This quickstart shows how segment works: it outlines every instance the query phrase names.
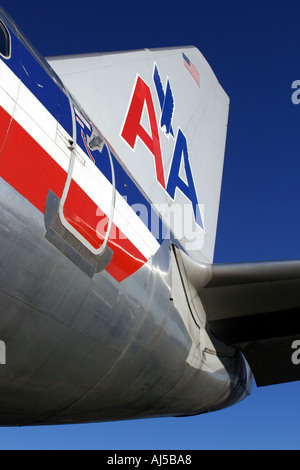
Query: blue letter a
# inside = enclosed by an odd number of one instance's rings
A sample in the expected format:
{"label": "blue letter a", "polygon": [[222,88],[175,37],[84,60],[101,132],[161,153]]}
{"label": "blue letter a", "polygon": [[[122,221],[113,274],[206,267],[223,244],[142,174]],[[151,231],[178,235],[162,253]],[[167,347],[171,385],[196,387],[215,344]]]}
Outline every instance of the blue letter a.
{"label": "blue letter a", "polygon": [[[193,179],[188,156],[188,152],[186,139],[183,133],[179,127],[173,158],[173,159],[166,190],[172,199],[174,200],[176,188],[179,188],[186,197],[191,201],[195,218],[196,223],[204,230],[204,228],[200,212],[196,193]],[[186,175],[187,183],[179,176],[180,167],[182,156],[183,154],[184,160],[184,166]]]}

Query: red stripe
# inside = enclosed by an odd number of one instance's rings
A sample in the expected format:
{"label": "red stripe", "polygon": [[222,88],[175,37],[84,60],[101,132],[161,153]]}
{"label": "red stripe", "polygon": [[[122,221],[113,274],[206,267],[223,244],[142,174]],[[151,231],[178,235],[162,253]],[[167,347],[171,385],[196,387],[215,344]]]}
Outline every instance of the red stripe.
{"label": "red stripe", "polygon": [[4,113],[6,114],[1,115],[0,124],[0,152],[6,138],[9,128],[11,121],[11,117],[8,113]]}
{"label": "red stripe", "polygon": [[[59,165],[16,121],[12,120],[9,132],[0,156],[0,176],[6,181],[43,213],[45,209],[45,204],[49,189],[61,198],[65,183],[67,174]],[[65,214],[67,219],[92,246],[99,247],[105,234],[105,225],[109,219],[98,209],[96,204],[89,198],[76,182],[72,181],[65,205]],[[114,252],[112,260],[106,270],[118,281],[120,282],[138,270],[147,260],[127,238],[119,230],[113,223],[110,238],[108,244]],[[9,114],[0,107],[0,148],[11,118]]]}
{"label": "red stripe", "polygon": [[[66,179],[66,173],[24,129],[13,119],[11,127],[0,157],[0,176],[4,179],[38,209],[44,214],[46,200],[49,188],[59,197],[61,197],[64,187]],[[0,107],[0,122],[4,113],[8,114]]]}
{"label": "red stripe", "polygon": [[[68,222],[96,249],[100,247],[105,237],[109,219],[86,194],[82,191],[80,187],[76,182],[72,181],[64,207],[64,214]],[[118,228],[115,224],[112,224],[108,245],[112,249],[114,253],[112,261],[106,270],[119,282],[140,268],[147,260]]]}

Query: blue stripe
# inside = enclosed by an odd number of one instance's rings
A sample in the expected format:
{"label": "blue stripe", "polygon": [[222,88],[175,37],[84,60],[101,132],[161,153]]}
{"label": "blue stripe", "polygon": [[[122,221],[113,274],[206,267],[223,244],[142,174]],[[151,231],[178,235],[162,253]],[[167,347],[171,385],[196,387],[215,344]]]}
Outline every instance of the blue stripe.
{"label": "blue stripe", "polygon": [[182,54],[183,58],[187,63],[190,67],[190,61],[187,56],[183,53]]}
{"label": "blue stripe", "polygon": [[20,79],[21,73],[21,53],[20,42],[18,38],[7,28],[9,31],[11,38],[11,55],[10,59],[2,58],[3,62],[7,64],[16,76]]}

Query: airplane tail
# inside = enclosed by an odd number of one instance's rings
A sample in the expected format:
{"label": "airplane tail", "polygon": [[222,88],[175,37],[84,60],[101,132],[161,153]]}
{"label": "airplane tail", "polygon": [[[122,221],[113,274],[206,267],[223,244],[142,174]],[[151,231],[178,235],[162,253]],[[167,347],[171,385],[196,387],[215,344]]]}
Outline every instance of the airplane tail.
{"label": "airplane tail", "polygon": [[[300,325],[300,260],[214,265],[213,261],[226,137],[229,100],[206,61],[195,47],[114,54],[73,57],[50,60],[51,64],[68,88],[89,114],[119,156],[147,198],[161,215],[165,225],[169,227],[175,238],[187,252],[188,256],[180,249],[173,249],[180,272],[180,280],[174,282],[175,289],[182,281],[189,307],[196,324],[209,324],[209,332],[221,342],[242,351],[250,365],[258,386],[299,380],[299,369],[294,365],[299,363]],[[184,296],[178,296],[174,301],[181,303]],[[198,336],[193,339],[195,345],[200,345]],[[205,318],[200,316],[205,305]],[[195,346],[192,359],[197,358]],[[174,268],[174,277],[178,274]]]}
{"label": "airplane tail", "polygon": [[[229,100],[202,54],[194,47],[184,47],[130,52],[49,58],[49,62],[63,82],[110,144],[151,204],[151,211],[158,212],[163,222],[163,230],[147,215],[147,225],[158,241],[170,235],[197,261],[208,263],[213,262],[223,167],[229,105]],[[136,207],[142,212],[140,205],[135,201]]]}

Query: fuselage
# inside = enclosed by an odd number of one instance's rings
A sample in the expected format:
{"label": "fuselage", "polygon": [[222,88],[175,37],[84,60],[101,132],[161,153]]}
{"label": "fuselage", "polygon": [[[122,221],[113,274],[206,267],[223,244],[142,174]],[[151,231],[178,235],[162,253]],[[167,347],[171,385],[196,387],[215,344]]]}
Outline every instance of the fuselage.
{"label": "fuselage", "polygon": [[215,341],[206,329],[204,309],[200,308],[199,321],[191,314],[173,248],[178,243],[171,233],[169,238],[155,236],[133,209],[134,205],[146,207],[160,233],[165,229],[162,219],[153,209],[149,199],[127,170],[123,162],[82,108],[71,96],[49,65],[35,52],[11,21],[2,13],[0,18],[9,38],[9,53],[2,51],[0,62],[0,309],[0,340],[6,344],[6,365],[0,365],[0,425],[52,424],[127,419],[146,417],[191,415],[216,410],[235,403],[247,395],[251,387],[251,374],[244,358],[240,353]]}

